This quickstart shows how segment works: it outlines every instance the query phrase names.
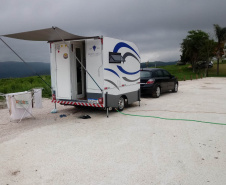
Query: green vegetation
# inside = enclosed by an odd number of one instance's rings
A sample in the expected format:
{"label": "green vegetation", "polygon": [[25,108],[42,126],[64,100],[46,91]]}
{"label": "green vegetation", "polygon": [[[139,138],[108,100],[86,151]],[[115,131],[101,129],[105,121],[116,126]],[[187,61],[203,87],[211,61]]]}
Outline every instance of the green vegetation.
{"label": "green vegetation", "polygon": [[[36,76],[32,76],[32,77],[19,78],[5,79],[0,79],[0,92],[4,94],[18,92],[27,91],[33,89],[31,88],[35,88],[39,87],[43,88],[42,95],[42,96],[47,98],[51,97],[51,90],[40,78]],[[42,78],[49,84],[51,84],[51,77],[48,75],[43,75]]]}
{"label": "green vegetation", "polygon": [[[42,92],[43,97],[50,98],[51,96],[51,90],[40,78],[36,76],[31,76],[33,77],[18,78],[4,79],[0,79],[0,93],[4,94],[18,92],[27,91],[33,88],[37,88],[40,87],[44,88]],[[186,64],[188,65],[174,65],[162,66],[158,66],[158,68],[162,68],[167,70],[168,71],[173,75],[177,77],[179,81],[188,80],[192,79],[196,79],[196,74],[198,78],[199,78],[203,77],[205,73],[205,69],[202,69],[194,73],[190,64]],[[226,63],[219,63],[220,67],[219,76],[222,77],[226,77]],[[214,68],[209,68],[208,75],[210,77],[217,77],[217,67],[216,62],[213,67]],[[48,75],[43,75],[42,78],[49,84],[51,84],[51,77]],[[4,97],[0,97],[1,100]]]}
{"label": "green vegetation", "polygon": [[[196,74],[198,78],[201,78],[201,76],[203,77],[205,73],[205,69],[202,69],[198,71],[195,73],[192,71],[192,68],[190,64],[186,64],[188,65],[175,65],[163,66],[159,66],[159,68],[161,68],[165,69],[171,73],[173,75],[177,77],[179,81],[183,81],[184,79],[186,80],[190,80],[192,76],[192,79],[196,79]],[[211,68],[209,68],[208,75],[210,77],[217,77],[217,66],[215,63],[214,66]],[[226,77],[226,64],[224,63],[222,64],[220,64],[220,73],[219,77]]]}
{"label": "green vegetation", "polygon": [[194,73],[196,70],[196,68],[198,61],[208,61],[210,57],[212,57],[214,56],[215,44],[214,40],[210,39],[208,34],[201,30],[191,30],[185,39],[183,39],[183,41],[181,44],[181,49],[182,53],[181,58],[181,62],[185,63],[189,61],[191,63]]}
{"label": "green vegetation", "polygon": [[226,40],[226,27],[222,27],[217,24],[214,24],[214,28],[216,39],[217,37],[217,42],[210,38],[209,34],[201,30],[192,30],[188,32],[188,34],[181,44],[181,51],[182,53],[180,62],[186,64],[184,63],[188,63],[192,64],[193,72],[197,72],[198,61],[205,61],[208,63],[213,56],[217,56],[217,76],[221,76],[219,66],[219,61],[222,60],[222,56],[224,55],[224,51]]}
{"label": "green vegetation", "polygon": [[219,75],[217,75],[217,64],[214,65],[213,68],[210,68],[208,74],[209,77],[218,77],[216,76],[222,77],[226,77],[226,63],[222,63],[220,64],[219,65]]}
{"label": "green vegetation", "polygon": [[217,57],[217,75],[219,75],[219,60],[222,59],[222,55],[224,55],[223,49],[226,42],[226,27],[223,28],[218,25],[219,24],[214,24],[215,34],[217,38],[217,53],[216,51]]}

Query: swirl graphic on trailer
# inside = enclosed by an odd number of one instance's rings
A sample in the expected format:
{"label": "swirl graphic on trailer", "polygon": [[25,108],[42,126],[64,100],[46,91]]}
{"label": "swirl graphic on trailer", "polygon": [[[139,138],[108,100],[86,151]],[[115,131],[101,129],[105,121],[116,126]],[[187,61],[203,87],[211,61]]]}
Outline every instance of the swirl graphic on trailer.
{"label": "swirl graphic on trailer", "polygon": [[[129,57],[131,57],[140,64],[140,57],[136,50],[132,47],[126,43],[122,42],[120,42],[116,44],[113,50],[114,53],[118,53],[118,51],[122,48],[126,48],[130,51],[125,52],[122,57],[124,62],[123,61],[123,65],[126,61],[126,58]],[[117,69],[122,73],[126,75],[127,76],[122,76],[122,79],[127,82],[131,83],[138,82],[140,79],[140,77],[135,79],[131,79],[130,77],[137,74],[141,70],[133,71],[129,71],[125,69],[121,65],[117,65]],[[120,75],[115,70],[108,68],[104,68],[104,70],[105,70],[112,73],[118,77],[119,79],[120,77]],[[106,81],[107,81],[117,88],[120,91],[119,87],[113,81],[108,79],[103,79]],[[135,54],[131,53],[134,52]],[[130,52],[131,51],[133,52]]]}

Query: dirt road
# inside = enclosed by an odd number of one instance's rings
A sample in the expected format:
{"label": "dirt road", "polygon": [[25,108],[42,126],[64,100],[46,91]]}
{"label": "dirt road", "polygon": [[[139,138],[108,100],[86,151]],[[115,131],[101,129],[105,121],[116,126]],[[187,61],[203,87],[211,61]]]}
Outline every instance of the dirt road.
{"label": "dirt road", "polygon": [[[0,185],[6,185],[19,184],[24,185],[29,184],[46,184],[113,185],[128,185],[137,184],[141,185],[152,184],[174,185],[181,184],[185,185],[204,184],[225,184],[226,180],[226,126],[194,122],[166,120],[143,117],[126,116],[116,112],[110,112],[110,117],[106,119],[106,112],[102,110],[85,108],[78,109],[71,107],[58,106],[58,114],[49,113],[54,107],[48,99],[43,99],[44,109],[34,109],[33,112],[36,119],[27,119],[19,123],[9,122],[8,109],[0,109]],[[158,100],[147,96],[143,97],[140,108],[137,102],[126,108],[123,112],[131,114],[158,116],[168,118],[189,119],[221,123],[226,123],[226,78],[207,78],[191,81],[180,82],[178,93],[171,93],[163,94]],[[79,117],[86,114],[90,115],[92,119],[80,119]],[[64,113],[67,117],[59,118]]]}

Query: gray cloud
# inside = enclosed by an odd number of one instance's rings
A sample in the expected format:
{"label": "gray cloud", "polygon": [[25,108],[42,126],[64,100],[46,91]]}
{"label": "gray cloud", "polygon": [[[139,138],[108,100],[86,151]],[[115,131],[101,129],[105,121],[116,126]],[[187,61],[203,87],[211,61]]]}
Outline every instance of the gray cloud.
{"label": "gray cloud", "polygon": [[[151,0],[116,0],[112,1],[106,0],[78,0],[74,1],[68,0],[57,0],[53,1],[49,0],[30,1],[20,0],[22,1],[3,0],[0,7],[1,15],[0,19],[1,25],[0,34],[14,33],[45,28],[53,26],[57,26],[67,31],[75,34],[88,36],[95,35],[102,35],[132,41],[138,46],[143,61],[152,60],[150,61],[160,60],[164,61],[177,60],[180,58],[180,44],[187,34],[188,30],[200,29],[214,35],[213,24],[218,24],[225,27],[225,19],[226,15],[225,6],[225,0],[161,0],[157,1]],[[29,42],[13,40],[4,38],[12,45],[14,49],[20,53],[27,61],[36,61],[49,62],[49,45],[43,42],[39,43]],[[13,60],[17,60],[7,49],[1,42],[0,47],[0,61]]]}

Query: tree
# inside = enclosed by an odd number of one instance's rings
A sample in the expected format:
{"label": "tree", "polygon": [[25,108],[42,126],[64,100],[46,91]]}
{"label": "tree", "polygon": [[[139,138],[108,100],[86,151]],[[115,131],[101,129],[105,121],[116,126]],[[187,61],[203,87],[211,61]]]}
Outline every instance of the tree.
{"label": "tree", "polygon": [[210,61],[209,59],[215,56],[216,44],[213,39],[209,39],[206,44],[204,48],[205,48],[206,52],[204,57],[203,55],[204,58],[206,55],[206,59],[207,63],[206,61],[205,72],[205,76],[208,76],[209,63]]}
{"label": "tree", "polygon": [[222,57],[223,53],[224,45],[226,41],[226,27],[223,28],[218,25],[219,24],[214,24],[215,34],[215,35],[217,39],[217,53],[216,51],[217,57],[217,75],[219,75],[219,61]]}
{"label": "tree", "polygon": [[[192,30],[188,32],[189,34],[183,41],[181,44],[181,51],[182,53],[181,58],[182,62],[189,62],[192,64],[193,72],[195,72],[196,67],[196,63],[200,60],[204,61],[208,61],[208,59],[213,52],[213,49],[212,44],[214,41],[210,39],[209,40],[209,35],[205,32],[201,30]],[[183,61],[186,60],[188,61]]]}

